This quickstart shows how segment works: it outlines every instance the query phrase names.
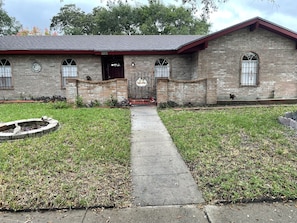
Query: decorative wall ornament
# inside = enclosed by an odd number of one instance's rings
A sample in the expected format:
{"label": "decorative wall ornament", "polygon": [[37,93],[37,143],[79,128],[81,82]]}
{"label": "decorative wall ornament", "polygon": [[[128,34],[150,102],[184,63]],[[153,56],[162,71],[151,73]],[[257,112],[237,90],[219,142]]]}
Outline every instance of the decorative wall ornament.
{"label": "decorative wall ornament", "polygon": [[138,87],[145,87],[147,85],[147,81],[143,78],[141,77],[137,79],[136,84]]}
{"label": "decorative wall ornament", "polygon": [[41,71],[42,68],[40,63],[36,62],[35,61],[32,65],[32,68],[33,72],[37,72],[37,73]]}

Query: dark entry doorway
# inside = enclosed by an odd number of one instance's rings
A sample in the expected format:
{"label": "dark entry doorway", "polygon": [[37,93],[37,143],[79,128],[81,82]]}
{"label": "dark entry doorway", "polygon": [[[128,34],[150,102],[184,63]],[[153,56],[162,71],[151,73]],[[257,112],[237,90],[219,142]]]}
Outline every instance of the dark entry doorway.
{"label": "dark entry doorway", "polygon": [[102,68],[103,80],[107,80],[117,78],[124,78],[124,69],[123,56],[102,56]]}

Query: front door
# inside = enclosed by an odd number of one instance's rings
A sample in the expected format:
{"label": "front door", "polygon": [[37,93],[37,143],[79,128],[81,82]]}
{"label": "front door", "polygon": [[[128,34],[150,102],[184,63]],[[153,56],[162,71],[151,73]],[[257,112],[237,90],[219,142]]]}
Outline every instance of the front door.
{"label": "front door", "polygon": [[103,80],[107,80],[117,78],[124,78],[124,69],[123,56],[102,56],[102,66]]}

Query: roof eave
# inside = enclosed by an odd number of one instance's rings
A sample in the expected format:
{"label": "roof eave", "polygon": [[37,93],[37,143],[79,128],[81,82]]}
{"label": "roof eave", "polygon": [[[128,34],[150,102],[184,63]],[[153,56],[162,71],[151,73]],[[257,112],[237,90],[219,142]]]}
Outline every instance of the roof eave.
{"label": "roof eave", "polygon": [[43,54],[52,55],[56,55],[73,54],[78,54],[83,55],[90,54],[94,54],[94,51],[84,50],[2,50],[1,49],[0,54],[9,55],[45,55]]}
{"label": "roof eave", "polygon": [[294,32],[282,27],[267,21],[261,18],[257,17],[255,18],[254,18],[238,24],[222,30],[208,35],[198,40],[181,47],[182,48],[178,49],[178,53],[182,53],[191,52],[195,51],[195,49],[202,50],[207,48],[208,44],[209,41],[213,40],[238,30],[249,27],[251,32],[259,28],[260,27],[262,28],[278,34],[290,39],[296,41],[296,50],[297,48],[297,33]]}
{"label": "roof eave", "polygon": [[85,50],[2,50],[1,52],[0,50],[0,54],[5,55],[57,55],[66,55],[64,54],[73,55],[160,55],[173,54],[177,54],[177,50],[156,50],[130,51],[105,51]]}
{"label": "roof eave", "polygon": [[130,50],[132,51],[98,51],[94,54],[99,55],[164,55],[173,54],[177,54],[177,50],[146,50],[136,51]]}

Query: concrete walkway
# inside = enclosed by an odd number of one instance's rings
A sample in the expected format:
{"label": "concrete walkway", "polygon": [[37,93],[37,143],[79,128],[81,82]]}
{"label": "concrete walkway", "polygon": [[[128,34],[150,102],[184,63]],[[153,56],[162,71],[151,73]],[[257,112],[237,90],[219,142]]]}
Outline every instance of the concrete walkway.
{"label": "concrete walkway", "polygon": [[296,223],[297,215],[297,202],[292,202],[290,203],[262,203],[242,204],[218,206],[211,205],[203,206],[197,206],[193,205],[181,206],[141,207],[121,209],[101,209],[79,210],[73,210],[38,212],[0,212],[0,222],[3,223],[170,223],[232,223],[253,223],[257,222],[262,223],[269,223],[273,222],[282,223]]}
{"label": "concrete walkway", "polygon": [[131,108],[132,131],[131,148],[132,180],[133,186],[134,204],[137,206],[151,206],[174,205],[181,205],[203,203],[204,201],[190,172],[178,152],[168,132],[159,117],[155,106],[139,106]]}

